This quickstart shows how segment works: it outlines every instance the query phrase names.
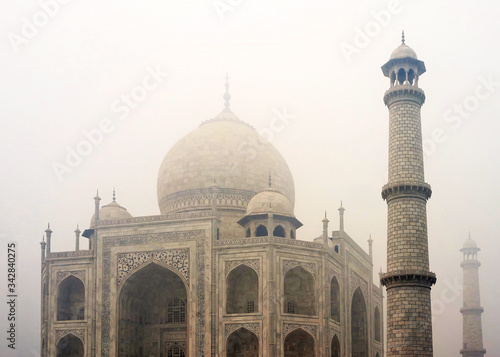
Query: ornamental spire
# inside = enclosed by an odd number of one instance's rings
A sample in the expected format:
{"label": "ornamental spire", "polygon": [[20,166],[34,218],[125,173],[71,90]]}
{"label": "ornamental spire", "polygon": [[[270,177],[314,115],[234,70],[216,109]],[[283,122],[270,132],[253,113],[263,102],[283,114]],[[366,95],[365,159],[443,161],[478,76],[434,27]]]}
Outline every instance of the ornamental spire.
{"label": "ornamental spire", "polygon": [[402,37],[401,42],[402,40],[402,45],[405,45],[405,37],[404,30],[402,30]]}
{"label": "ornamental spire", "polygon": [[225,81],[226,81],[225,84],[226,91],[223,97],[225,101],[224,105],[225,105],[226,108],[229,108],[230,104],[231,95],[230,95],[228,90],[229,88],[229,83],[228,81],[230,77],[229,77],[227,73],[226,72]]}

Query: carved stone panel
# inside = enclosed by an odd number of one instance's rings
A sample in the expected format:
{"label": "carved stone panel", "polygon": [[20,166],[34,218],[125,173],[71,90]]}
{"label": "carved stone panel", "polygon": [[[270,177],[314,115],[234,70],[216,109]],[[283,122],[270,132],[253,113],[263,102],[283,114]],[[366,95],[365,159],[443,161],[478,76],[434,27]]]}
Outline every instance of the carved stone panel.
{"label": "carved stone panel", "polygon": [[60,339],[69,334],[71,334],[79,338],[82,342],[83,343],[85,343],[85,334],[86,330],[84,329],[64,329],[60,330],[56,330],[55,333],[55,337],[56,345]]}
{"label": "carved stone panel", "polygon": [[306,271],[310,272],[316,279],[316,275],[317,265],[316,263],[303,262],[291,260],[283,260],[283,275],[284,275],[290,270],[298,266],[303,267]]}
{"label": "carved stone panel", "polygon": [[172,250],[163,250],[144,252],[139,252],[119,254],[118,259],[117,284],[121,285],[132,272],[138,267],[153,261],[158,261],[164,263],[180,273],[185,279],[189,286],[189,249],[174,249]]}
{"label": "carved stone panel", "polygon": [[240,265],[245,265],[251,268],[256,272],[259,277],[260,275],[260,260],[258,259],[251,259],[247,260],[236,260],[226,261],[225,264],[225,272],[226,278],[232,270]]}
{"label": "carved stone panel", "polygon": [[86,271],[84,270],[79,270],[75,271],[58,271],[56,275],[56,286],[58,286],[60,282],[70,275],[72,275],[79,279],[85,284]]}
{"label": "carved stone panel", "polygon": [[241,328],[244,328],[254,333],[260,341],[260,324],[258,323],[231,323],[225,325],[225,338],[226,338],[232,333],[237,330]]}
{"label": "carved stone panel", "polygon": [[358,287],[360,288],[362,292],[366,303],[368,300],[368,283],[358,275],[358,274],[351,270],[350,275],[350,290],[351,296],[353,295],[355,291]]}
{"label": "carved stone panel", "polygon": [[295,330],[299,329],[299,328],[304,330],[311,334],[314,338],[316,341],[317,339],[317,331],[318,327],[315,325],[304,324],[288,323],[283,323],[283,336],[286,338],[287,335]]}

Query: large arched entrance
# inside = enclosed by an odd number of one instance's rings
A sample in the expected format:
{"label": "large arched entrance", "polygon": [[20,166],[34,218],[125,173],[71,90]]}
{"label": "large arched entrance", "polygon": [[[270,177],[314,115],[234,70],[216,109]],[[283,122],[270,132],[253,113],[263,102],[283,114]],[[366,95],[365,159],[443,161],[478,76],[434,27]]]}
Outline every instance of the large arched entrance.
{"label": "large arched entrance", "polygon": [[84,357],[84,347],[82,341],[77,337],[71,334],[68,334],[62,338],[58,341],[57,346],[56,357]]}
{"label": "large arched entrance", "polygon": [[300,266],[290,270],[285,274],[284,283],[284,312],[287,313],[309,315],[314,315],[316,303],[315,298],[314,279],[311,273],[310,273]]}
{"label": "large arched entrance", "polygon": [[351,343],[352,357],[368,357],[367,317],[365,300],[360,289],[358,288],[353,295],[351,307]]}
{"label": "large arched entrance", "polygon": [[227,278],[226,310],[227,314],[244,313],[253,313],[258,312],[258,277],[256,272],[252,269],[245,265],[241,265],[231,271]]}
{"label": "large arched entrance", "polygon": [[187,346],[187,317],[188,309],[186,288],[181,278],[174,272],[157,264],[152,263],[136,272],[126,280],[121,290],[119,298],[119,335],[118,350],[120,356],[167,356],[172,353],[170,346],[173,341]]}
{"label": "large arched entrance", "polygon": [[330,304],[331,310],[330,317],[335,321],[340,323],[340,290],[338,282],[335,276],[331,279],[330,294]]}
{"label": "large arched entrance", "polygon": [[338,335],[334,335],[333,339],[332,337],[331,348],[331,357],[340,357],[340,342],[337,336]]}
{"label": "large arched entrance", "polygon": [[226,357],[259,357],[259,343],[258,339],[256,335],[250,331],[244,328],[240,328],[229,335],[226,345]]}
{"label": "large arched entrance", "polygon": [[59,284],[57,300],[57,321],[74,320],[84,320],[85,292],[85,288],[82,281],[74,276],[70,275]]}
{"label": "large arched entrance", "polygon": [[314,339],[310,334],[305,331],[301,329],[297,329],[286,336],[284,344],[284,357],[315,357],[315,343]]}

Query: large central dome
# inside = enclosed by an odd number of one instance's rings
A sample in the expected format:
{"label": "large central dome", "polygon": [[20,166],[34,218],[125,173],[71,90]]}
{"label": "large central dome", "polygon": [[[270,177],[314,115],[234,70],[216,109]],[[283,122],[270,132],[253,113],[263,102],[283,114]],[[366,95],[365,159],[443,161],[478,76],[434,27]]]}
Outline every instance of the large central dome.
{"label": "large central dome", "polygon": [[291,173],[284,159],[274,146],[258,134],[256,130],[236,117],[228,107],[216,117],[203,123],[196,129],[177,142],[165,157],[159,171],[157,191],[160,210],[162,214],[211,208],[214,185],[217,187],[217,207],[222,210],[227,209],[243,215],[250,198],[268,185],[268,175],[272,175],[273,187],[279,190],[294,204],[294,185]]}

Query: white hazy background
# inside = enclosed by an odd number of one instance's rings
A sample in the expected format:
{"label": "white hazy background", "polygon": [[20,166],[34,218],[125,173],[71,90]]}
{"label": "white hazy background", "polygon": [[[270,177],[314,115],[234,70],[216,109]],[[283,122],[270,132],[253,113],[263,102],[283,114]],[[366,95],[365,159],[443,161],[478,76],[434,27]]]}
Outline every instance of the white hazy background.
{"label": "white hazy background", "polygon": [[[374,241],[374,273],[386,267],[386,203],[380,198],[381,187],[387,182],[388,112],[381,98],[389,85],[380,68],[400,42],[401,29],[405,30],[407,44],[415,50],[428,69],[418,82],[428,98],[422,109],[426,178],[434,192],[428,204],[429,243],[431,270],[437,273],[438,283],[432,290],[435,357],[458,356],[462,343],[461,249],[470,232],[480,247],[480,278],[484,344],[488,356],[500,356],[499,322],[500,196],[499,132],[500,72],[499,62],[500,4],[492,1],[279,1],[231,0],[175,1],[76,1],[2,1],[0,8],[0,150],[1,154],[0,251],[1,272],[6,272],[7,241],[18,242],[18,334],[16,351],[7,350],[6,332],[0,332],[1,356],[35,356],[39,355],[40,285],[40,242],[49,221],[53,230],[52,251],[73,250],[75,227],[88,228],[97,188],[104,204],[111,202],[113,186],[118,200],[133,216],[157,215],[156,177],[163,158],[175,142],[223,109],[224,75],[230,73],[231,110],[258,130],[270,128],[276,113],[286,111],[293,119],[273,132],[272,142],[287,160],[295,180],[297,217],[304,223],[297,238],[309,241],[321,234],[325,209],[330,220],[330,230],[338,230],[338,208],[342,199],[346,212],[346,230],[365,250],[370,233]],[[96,129],[104,117],[109,119],[114,128],[59,180],[52,165],[66,165],[67,152],[86,140],[83,131]],[[131,93],[156,66],[168,74],[156,88],[146,93],[124,119],[110,108],[115,101]],[[6,273],[0,281],[0,331],[7,330]]]}

